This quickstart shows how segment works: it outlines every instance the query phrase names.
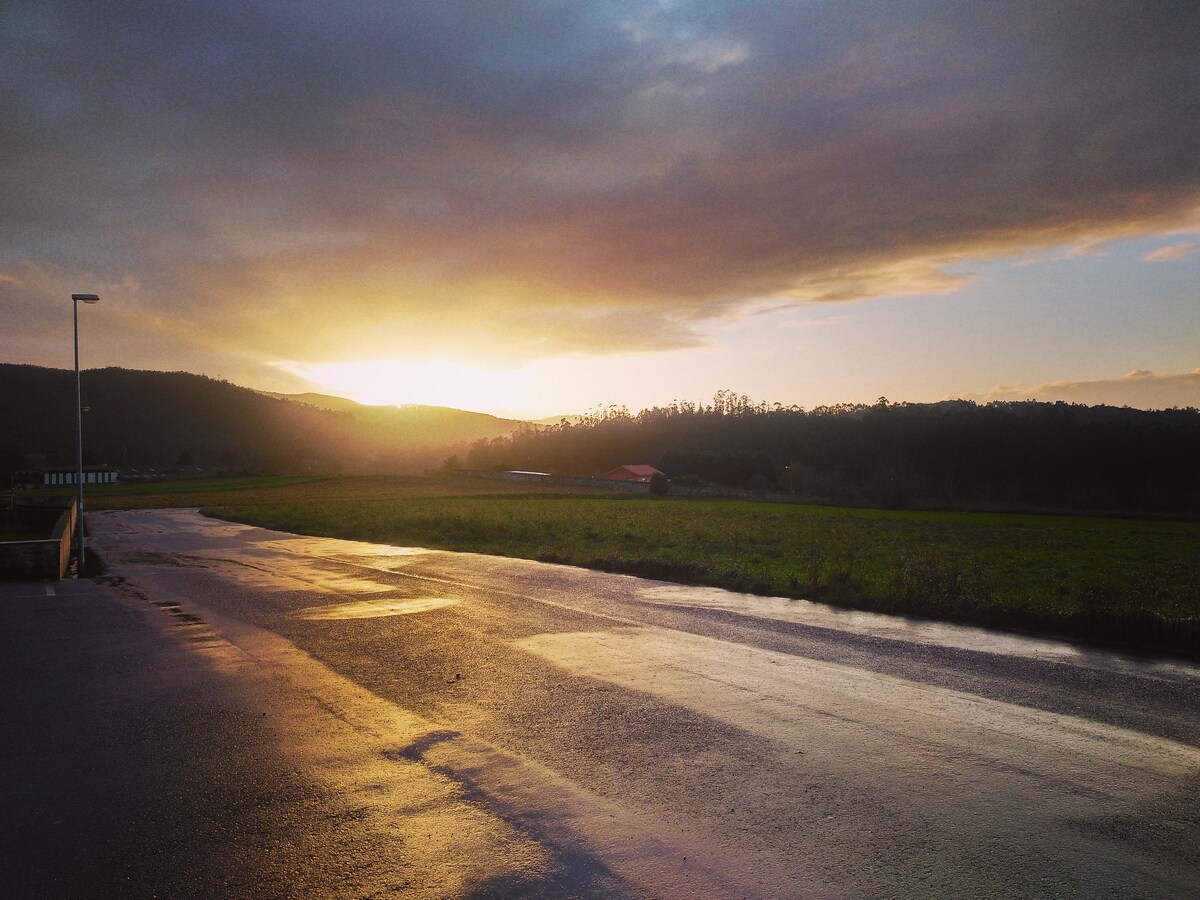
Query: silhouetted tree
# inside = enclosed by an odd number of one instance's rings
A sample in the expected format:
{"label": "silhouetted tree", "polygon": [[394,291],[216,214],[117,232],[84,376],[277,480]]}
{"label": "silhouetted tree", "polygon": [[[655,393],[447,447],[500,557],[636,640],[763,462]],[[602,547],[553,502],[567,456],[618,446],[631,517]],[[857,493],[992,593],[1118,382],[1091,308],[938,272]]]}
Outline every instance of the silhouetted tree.
{"label": "silhouetted tree", "polygon": [[874,405],[844,404],[813,409],[756,403],[731,391],[720,391],[710,405],[678,401],[631,415],[622,407],[602,407],[578,421],[476,443],[468,452],[467,467],[487,468],[500,459],[514,467],[570,474],[596,474],[633,459],[656,465],[678,484],[693,480],[742,488],[774,485],[802,499],[820,502],[934,508],[1041,509],[1199,515],[1200,503],[1200,411],[1192,408],[1156,411],[1031,402],[977,404],[960,400],[929,404],[894,403],[881,397]]}

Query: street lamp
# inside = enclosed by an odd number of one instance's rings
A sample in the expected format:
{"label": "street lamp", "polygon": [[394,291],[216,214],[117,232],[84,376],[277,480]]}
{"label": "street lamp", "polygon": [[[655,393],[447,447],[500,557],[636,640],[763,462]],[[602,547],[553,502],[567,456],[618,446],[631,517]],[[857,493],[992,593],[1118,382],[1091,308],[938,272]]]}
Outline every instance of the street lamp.
{"label": "street lamp", "polygon": [[80,380],[78,332],[78,305],[80,301],[87,304],[97,304],[100,299],[97,294],[77,293],[70,296],[73,302],[74,341],[74,355],[76,390],[77,448],[77,549],[77,578],[82,577],[85,558],[84,542],[82,448],[82,410]]}

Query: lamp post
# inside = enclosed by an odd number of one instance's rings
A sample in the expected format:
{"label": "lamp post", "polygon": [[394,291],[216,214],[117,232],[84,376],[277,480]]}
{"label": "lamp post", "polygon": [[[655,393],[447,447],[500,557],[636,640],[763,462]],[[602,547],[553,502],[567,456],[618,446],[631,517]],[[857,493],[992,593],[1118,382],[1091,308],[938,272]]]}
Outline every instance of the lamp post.
{"label": "lamp post", "polygon": [[82,412],[79,359],[78,324],[78,305],[80,301],[89,304],[98,303],[100,298],[95,294],[78,293],[70,295],[73,302],[74,343],[74,359],[76,390],[77,458],[77,542],[77,578],[82,577],[85,559],[83,510],[84,512],[82,457]]}

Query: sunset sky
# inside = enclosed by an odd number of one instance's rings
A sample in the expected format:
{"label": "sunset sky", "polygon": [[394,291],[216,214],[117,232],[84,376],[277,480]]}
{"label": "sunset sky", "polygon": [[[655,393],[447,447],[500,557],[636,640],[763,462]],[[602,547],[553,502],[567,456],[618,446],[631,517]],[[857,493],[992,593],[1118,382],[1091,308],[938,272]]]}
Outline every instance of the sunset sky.
{"label": "sunset sky", "polygon": [[72,2],[8,0],[0,8],[0,361],[71,367],[71,292],[99,292],[102,303],[80,309],[83,365],[192,371],[267,390],[316,390],[374,403],[431,403],[530,417],[580,412],[606,402],[639,408],[733,389],[759,400],[809,406],[847,401],[1048,398],[1147,406],[1200,405],[1200,4],[1194,0],[1119,2],[722,2],[718,0],[399,2]]}

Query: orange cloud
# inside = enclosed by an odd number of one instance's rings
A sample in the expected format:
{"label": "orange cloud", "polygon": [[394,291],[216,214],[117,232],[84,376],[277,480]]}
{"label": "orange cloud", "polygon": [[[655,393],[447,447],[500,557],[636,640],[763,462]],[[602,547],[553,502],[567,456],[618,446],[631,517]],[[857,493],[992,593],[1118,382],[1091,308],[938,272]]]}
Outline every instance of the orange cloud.
{"label": "orange cloud", "polygon": [[1142,260],[1149,262],[1165,262],[1183,259],[1200,252],[1200,244],[1193,242],[1186,242],[1168,246],[1162,247],[1146,254]]}

